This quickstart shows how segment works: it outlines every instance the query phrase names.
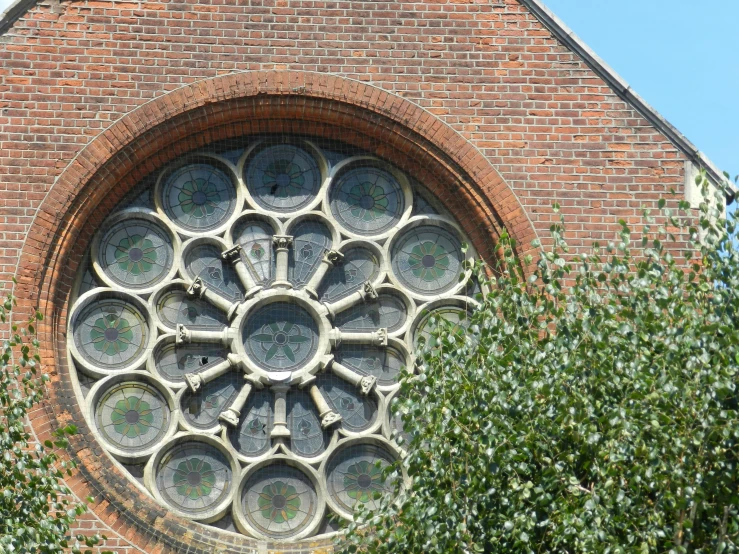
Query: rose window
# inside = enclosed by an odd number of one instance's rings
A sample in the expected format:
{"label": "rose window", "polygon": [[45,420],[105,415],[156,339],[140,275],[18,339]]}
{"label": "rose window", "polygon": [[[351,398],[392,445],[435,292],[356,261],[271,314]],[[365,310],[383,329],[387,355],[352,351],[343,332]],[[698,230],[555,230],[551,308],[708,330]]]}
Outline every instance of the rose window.
{"label": "rose window", "polygon": [[261,539],[293,540],[335,532],[337,518],[350,519],[357,502],[372,507],[394,485],[383,469],[402,455],[402,430],[390,411],[403,367],[411,367],[418,338],[428,335],[432,318],[441,317],[463,326],[477,289],[464,262],[473,256],[458,225],[423,185],[379,158],[333,143],[322,143],[298,137],[259,137],[189,153],[141,182],[113,212],[95,235],[76,286],[69,322],[68,346],[80,399],[92,430],[113,459],[171,512],[190,519]]}

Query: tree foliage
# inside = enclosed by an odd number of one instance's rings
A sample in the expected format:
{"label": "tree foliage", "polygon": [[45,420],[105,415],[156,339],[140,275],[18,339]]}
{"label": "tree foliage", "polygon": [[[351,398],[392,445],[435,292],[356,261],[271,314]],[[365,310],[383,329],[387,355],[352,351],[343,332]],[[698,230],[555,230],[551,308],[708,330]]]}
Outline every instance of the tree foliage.
{"label": "tree foliage", "polygon": [[[421,354],[417,370],[403,376],[398,407],[409,439],[406,456],[390,471],[403,471],[412,485],[383,500],[374,514],[359,506],[342,546],[346,551],[374,553],[627,553],[726,553],[739,551],[739,397],[737,393],[739,358],[739,252],[734,239],[738,223],[736,214],[724,218],[709,198],[705,177],[700,178],[705,197],[699,214],[690,214],[686,202],[674,214],[661,200],[658,218],[645,211],[648,223],[636,238],[623,220],[618,240],[606,245],[595,244],[590,254],[570,256],[566,242],[564,221],[551,227],[553,246],[542,253],[535,273],[527,278],[513,260],[514,242],[505,235],[499,245],[504,254],[480,309],[471,314],[465,331],[441,322]],[[664,241],[674,241],[670,230],[690,235],[684,259],[676,259]]]}
{"label": "tree foliage", "polygon": [[[69,529],[77,517],[86,511],[86,506],[76,501],[62,481],[66,476],[71,476],[75,462],[61,460],[55,449],[68,447],[68,437],[77,431],[73,424],[54,431],[54,441],[46,440],[43,444],[35,443],[28,430],[27,419],[30,410],[42,400],[47,376],[40,374],[39,344],[36,335],[35,323],[43,317],[38,311],[29,322],[19,330],[15,325],[11,329],[11,338],[3,342],[0,360],[0,466],[0,554],[11,553],[57,554],[65,550],[79,554],[84,546],[92,547],[105,538],[97,535],[69,537]],[[5,322],[15,303],[13,296],[9,294],[0,308],[0,321]]]}

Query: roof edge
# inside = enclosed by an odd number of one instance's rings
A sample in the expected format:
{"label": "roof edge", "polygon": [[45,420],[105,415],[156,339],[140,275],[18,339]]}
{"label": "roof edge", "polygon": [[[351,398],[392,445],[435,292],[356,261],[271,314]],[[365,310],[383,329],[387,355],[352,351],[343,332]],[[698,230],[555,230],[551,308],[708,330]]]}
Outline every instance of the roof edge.
{"label": "roof edge", "polygon": [[4,33],[23,15],[37,4],[39,0],[15,0],[0,16],[0,34]]}
{"label": "roof edge", "polygon": [[723,183],[727,185],[727,201],[731,203],[739,191],[731,182],[691,141],[632,89],[630,85],[603,60],[556,15],[544,4],[543,0],[518,0],[520,4],[528,8],[545,27],[562,43],[582,58],[589,67],[614,90],[614,92],[661,132],[697,166],[704,169],[709,177],[716,185]]}
{"label": "roof edge", "polygon": [[[711,180],[716,184],[724,183],[727,187],[727,200],[730,204],[739,193],[739,189],[685,136],[633,90],[630,85],[603,60],[556,15],[544,4],[543,0],[518,0],[520,4],[528,8],[547,29],[563,44],[582,58],[589,67],[614,90],[614,92],[659,130],[697,166],[704,169]],[[0,15],[0,36],[4,33],[22,16],[41,0],[17,0]]]}

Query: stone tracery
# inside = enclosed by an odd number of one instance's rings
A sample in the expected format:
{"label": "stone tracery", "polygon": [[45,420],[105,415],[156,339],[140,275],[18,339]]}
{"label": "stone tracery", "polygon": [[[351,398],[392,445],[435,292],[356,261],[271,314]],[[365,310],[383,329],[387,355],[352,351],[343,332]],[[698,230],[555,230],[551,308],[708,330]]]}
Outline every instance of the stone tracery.
{"label": "stone tracery", "polygon": [[402,454],[392,437],[396,422],[389,419],[388,406],[396,392],[400,368],[411,364],[415,337],[424,331],[432,312],[457,319],[473,301],[468,297],[473,286],[462,262],[474,254],[463,251],[464,238],[458,227],[413,179],[367,154],[340,155],[298,137],[285,140],[256,139],[241,150],[197,152],[160,171],[155,187],[145,188],[134,202],[114,212],[93,241],[90,266],[82,277],[70,322],[70,351],[82,381],[95,380],[89,391],[79,388],[98,436],[114,457],[126,464],[145,464],[144,483],[152,495],[179,515],[207,523],[230,517],[240,532],[262,538],[295,539],[331,531],[323,522],[327,510],[347,518],[355,504],[388,487],[377,470]]}

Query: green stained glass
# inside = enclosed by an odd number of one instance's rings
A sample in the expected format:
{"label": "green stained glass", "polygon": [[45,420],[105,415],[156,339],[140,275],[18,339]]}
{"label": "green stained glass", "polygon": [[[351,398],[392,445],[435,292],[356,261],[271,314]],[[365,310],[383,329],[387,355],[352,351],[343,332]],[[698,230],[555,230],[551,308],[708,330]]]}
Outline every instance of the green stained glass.
{"label": "green stained glass", "polygon": [[108,314],[101,318],[97,319],[90,332],[90,336],[95,350],[99,351],[111,356],[126,351],[131,343],[134,336],[132,328],[127,320],[112,314]]}
{"label": "green stained glass", "polygon": [[126,272],[136,276],[151,271],[155,262],[157,261],[157,255],[156,248],[152,241],[137,234],[121,239],[115,249],[114,256],[120,268]]}
{"label": "green stained glass", "polygon": [[262,179],[263,185],[269,187],[271,194],[277,198],[285,198],[294,196],[300,193],[305,181],[301,167],[289,160],[283,159],[278,159],[268,164],[264,171]]}
{"label": "green stained glass", "polygon": [[295,487],[281,481],[276,481],[265,486],[257,499],[257,503],[263,517],[279,524],[295,518],[301,505],[301,499]]}
{"label": "green stained glass", "polygon": [[[265,328],[270,330],[265,333],[254,335],[251,340],[261,343],[263,347],[267,349],[265,357],[265,361],[269,361],[277,355],[282,354],[292,362],[296,361],[294,349],[297,345],[313,340],[300,334],[300,328],[290,322],[286,322],[281,325],[278,323],[272,323]],[[297,334],[291,334],[295,330],[297,330]]]}
{"label": "green stained glass", "polygon": [[372,221],[386,214],[389,202],[388,198],[383,188],[369,182],[365,182],[359,185],[355,185],[349,192],[347,201],[351,207],[351,215],[366,221]]}
{"label": "green stained glass", "polygon": [[414,246],[408,258],[409,265],[414,275],[428,282],[434,281],[442,277],[449,267],[449,256],[443,246],[429,241]]}
{"label": "green stained glass", "polygon": [[368,461],[360,461],[350,466],[344,476],[344,487],[348,496],[353,499],[359,502],[366,503],[372,499],[374,491],[383,491],[385,482],[382,474],[384,470],[376,464],[373,464]]}
{"label": "green stained glass", "polygon": [[217,207],[217,203],[221,200],[220,195],[215,185],[202,178],[196,178],[192,180],[185,182],[178,195],[178,199],[180,206],[184,213],[200,219],[213,214]]}
{"label": "green stained glass", "polygon": [[147,433],[152,425],[154,418],[150,404],[140,398],[129,397],[118,401],[111,414],[111,420],[114,425],[115,431],[129,438],[133,438]]}
{"label": "green stained glass", "polygon": [[201,458],[193,457],[180,462],[174,473],[173,481],[178,493],[193,500],[209,495],[212,490],[216,480],[215,473],[209,463]]}

